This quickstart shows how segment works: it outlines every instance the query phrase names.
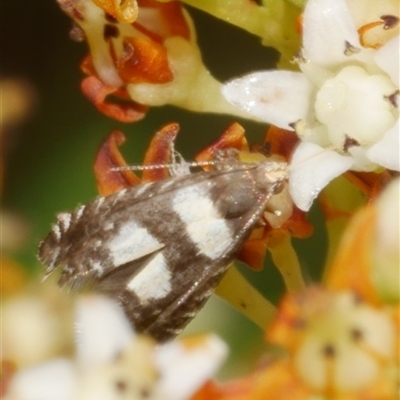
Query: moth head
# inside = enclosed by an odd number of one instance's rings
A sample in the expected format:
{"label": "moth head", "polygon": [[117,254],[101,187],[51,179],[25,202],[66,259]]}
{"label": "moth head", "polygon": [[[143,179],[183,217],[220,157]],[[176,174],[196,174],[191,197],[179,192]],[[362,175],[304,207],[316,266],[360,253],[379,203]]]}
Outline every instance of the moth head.
{"label": "moth head", "polygon": [[279,193],[283,188],[284,184],[288,177],[287,164],[286,162],[274,161],[269,161],[262,164],[262,173],[266,183],[270,184],[270,189],[273,194]]}

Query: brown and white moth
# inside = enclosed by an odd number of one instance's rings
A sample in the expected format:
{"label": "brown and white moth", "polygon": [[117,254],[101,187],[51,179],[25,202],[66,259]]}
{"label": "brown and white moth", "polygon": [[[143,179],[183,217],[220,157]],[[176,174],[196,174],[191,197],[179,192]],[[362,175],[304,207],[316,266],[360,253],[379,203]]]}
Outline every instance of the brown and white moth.
{"label": "brown and white moth", "polygon": [[270,161],[254,164],[237,163],[212,170],[171,177],[165,180],[136,186],[105,197],[100,197],[70,213],[59,213],[57,223],[40,245],[39,258],[50,273],[58,266],[63,267],[59,283],[75,289],[88,284],[96,291],[111,296],[119,301],[136,330],[152,336],[159,341],[164,341],[180,332],[210,296],[254,226],[258,223],[268,204],[270,197],[279,191],[287,173],[287,163]]}

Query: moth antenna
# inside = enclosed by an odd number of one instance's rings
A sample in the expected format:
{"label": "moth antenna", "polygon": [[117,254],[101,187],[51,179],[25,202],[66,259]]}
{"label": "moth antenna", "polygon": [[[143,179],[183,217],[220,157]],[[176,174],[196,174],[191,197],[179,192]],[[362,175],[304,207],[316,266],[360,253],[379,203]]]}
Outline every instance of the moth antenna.
{"label": "moth antenna", "polygon": [[[158,169],[172,169],[176,167],[176,163],[166,163],[162,164],[142,165],[123,166],[110,168],[110,171],[120,171],[129,170],[138,171]],[[213,161],[198,161],[186,162],[185,160],[184,165],[190,168],[206,166],[213,166],[220,163]]]}
{"label": "moth antenna", "polygon": [[139,171],[159,169],[169,169],[171,176],[180,176],[190,174],[190,168],[202,167],[207,166],[212,166],[216,167],[220,166],[229,168],[235,165],[254,164],[243,161],[239,161],[238,156],[238,150],[231,148],[232,149],[219,150],[215,152],[213,160],[203,161],[186,161],[180,153],[175,150],[173,143],[172,142],[170,147],[172,162],[170,163],[165,163],[146,165],[138,165],[114,167],[110,168],[110,171],[122,171],[126,170]]}
{"label": "moth antenna", "polygon": [[309,161],[316,157],[320,156],[320,155],[333,150],[337,150],[337,147],[333,146],[330,146],[326,148],[315,154],[313,154],[299,161],[294,164],[289,164],[288,162],[287,170],[288,172],[293,169],[304,163]]}

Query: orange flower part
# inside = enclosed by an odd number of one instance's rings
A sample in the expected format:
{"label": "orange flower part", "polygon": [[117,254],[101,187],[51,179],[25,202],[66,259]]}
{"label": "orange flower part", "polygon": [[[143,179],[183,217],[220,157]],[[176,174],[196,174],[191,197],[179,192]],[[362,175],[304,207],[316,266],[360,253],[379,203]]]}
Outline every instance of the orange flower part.
{"label": "orange flower part", "polygon": [[272,399],[277,400],[308,400],[312,393],[292,372],[292,368],[288,360],[273,363],[268,366],[241,378],[222,384],[209,383],[202,388],[191,400],[268,400]]}
{"label": "orange flower part", "polygon": [[2,276],[0,282],[0,293],[4,296],[9,296],[14,294],[21,290],[28,282],[28,277],[24,269],[21,265],[11,258],[6,256],[3,252],[1,262],[1,272]]}
{"label": "orange flower part", "polygon": [[65,13],[71,17],[78,27],[75,32],[79,29],[79,37],[85,38],[90,48],[90,54],[82,64],[82,69],[89,77],[82,82],[82,90],[87,97],[101,112],[110,117],[125,122],[131,122],[141,119],[147,111],[146,107],[135,102],[125,103],[117,103],[105,102],[106,96],[110,94],[123,99],[129,99],[126,89],[127,85],[142,84],[163,84],[173,81],[174,77],[164,42],[167,38],[180,36],[186,40],[190,39],[190,29],[187,15],[183,12],[180,2],[175,1],[166,3],[155,1],[145,0],[138,3],[134,0],[59,0],[59,4]]}
{"label": "orange flower part", "polygon": [[[162,3],[156,0],[139,0],[139,6],[142,8],[153,8],[158,10],[162,23],[162,31],[159,31],[159,35],[165,38],[168,36],[180,36],[187,40],[191,40],[190,30],[187,22],[184,16],[182,7],[179,1],[170,1],[166,3]],[[136,28],[150,37],[156,40],[155,32],[148,29],[145,24],[141,24],[140,13],[139,18],[133,25]]]}
{"label": "orange flower part", "polygon": [[299,14],[296,19],[295,21],[295,25],[296,31],[299,35],[302,35],[303,31],[303,14]]}
{"label": "orange flower part", "polygon": [[384,188],[390,182],[392,178],[390,172],[386,170],[380,173],[369,172],[347,171],[344,175],[349,181],[357,187],[365,194],[368,196],[368,201],[370,202],[374,201]]}
{"label": "orange flower part", "polygon": [[136,0],[93,0],[94,3],[101,8],[108,14],[112,16],[116,19],[124,22],[131,23],[135,21],[137,17],[138,13],[138,5]]}
{"label": "orange flower part", "polygon": [[[226,129],[218,140],[209,146],[195,157],[197,161],[208,161],[212,160],[216,151],[226,149],[232,148],[241,151],[248,151],[249,149],[248,143],[245,134],[245,130],[239,123],[234,123]],[[212,169],[212,167],[206,167],[203,169],[208,170]]]}
{"label": "orange flower part", "polygon": [[298,294],[290,293],[287,294],[280,303],[278,312],[274,322],[269,328],[266,335],[267,340],[272,343],[283,347],[289,351],[293,351],[296,347],[298,343],[298,334],[305,326],[304,316],[302,314],[302,310],[306,302],[313,294],[312,289],[307,290],[307,298]]}
{"label": "orange flower part", "polygon": [[169,36],[181,36],[187,40],[191,40],[190,30],[188,24],[185,19],[183,13],[183,9],[179,1],[171,1],[167,3],[161,3],[157,0],[156,3],[160,8],[160,11],[169,28]]}
{"label": "orange flower part", "polygon": [[124,49],[121,57],[116,61],[118,73],[124,82],[129,83],[165,83],[173,80],[173,72],[169,69],[167,52],[164,46],[147,38],[126,38],[124,42]]}
{"label": "orange flower part", "polygon": [[379,305],[398,304],[400,299],[399,290],[399,192],[400,179],[396,178],[391,181],[376,200],[366,205],[355,213],[342,236],[335,256],[325,276],[326,285],[333,290],[343,290],[349,288],[373,304]]}
{"label": "orange flower part", "polygon": [[334,293],[319,287],[311,287],[299,294],[288,294],[280,305],[276,320],[268,330],[267,337],[273,344],[277,344],[288,350],[288,354],[284,359],[271,361],[254,372],[244,377],[222,384],[208,382],[191,400],[271,400],[284,400],[288,399],[307,400],[314,398],[338,400],[390,400],[396,398],[397,386],[396,371],[398,324],[386,310],[372,306],[349,291]]}
{"label": "orange flower part", "polygon": [[106,101],[106,97],[111,94],[121,97],[120,90],[113,87],[108,86],[95,76],[91,75],[83,80],[81,83],[81,89],[85,96],[95,105],[97,109],[105,115],[115,119],[119,121],[128,123],[140,120],[144,117],[148,109],[149,108],[132,101],[125,103],[114,103]]}
{"label": "orange flower part", "polygon": [[[317,394],[330,398],[347,400],[354,399],[391,399],[395,391],[395,384],[392,369],[395,368],[397,339],[396,326],[390,314],[384,309],[374,306],[360,298],[356,293],[349,291],[332,292],[319,287],[311,287],[300,294],[287,296],[281,305],[276,320],[267,333],[267,338],[275,344],[281,345],[288,350],[293,376],[302,381],[303,385]],[[368,395],[371,391],[375,394],[369,398]]]}
{"label": "orange flower part", "polygon": [[[173,162],[174,153],[173,155],[172,153],[174,141],[179,130],[179,124],[175,123],[170,123],[159,130],[154,136],[146,153],[143,164],[145,166],[152,166],[167,164]],[[157,168],[153,169],[143,169],[142,182],[152,182],[168,178],[170,175],[167,168]]]}
{"label": "orange flower part", "polygon": [[268,237],[264,229],[256,229],[256,234],[257,232],[259,237],[261,232],[261,238],[254,238],[253,232],[251,236],[243,245],[238,254],[236,258],[244,263],[249,266],[252,270],[257,271],[261,271],[263,268],[266,255],[268,248]]}
{"label": "orange flower part", "polygon": [[[96,156],[94,167],[94,172],[97,183],[98,190],[100,195],[105,196],[112,194],[120,190],[124,189],[146,182],[152,182],[168,178],[170,175],[167,167],[158,168],[158,166],[167,165],[171,165],[173,143],[179,130],[179,124],[172,123],[165,126],[155,134],[146,153],[143,163],[143,167],[156,167],[154,168],[143,168],[142,178],[141,179],[129,169],[123,169],[128,166],[118,147],[126,141],[124,134],[119,131],[113,131],[101,146]],[[120,168],[120,170],[113,170],[113,168]]]}
{"label": "orange flower part", "polygon": [[306,219],[308,214],[294,206],[292,214],[290,218],[282,224],[282,229],[289,233],[292,236],[298,238],[307,238],[311,236],[313,232],[313,227],[311,223]]}
{"label": "orange flower part", "polygon": [[299,140],[295,132],[283,129],[275,126],[271,126],[268,130],[265,137],[264,142],[264,147],[272,154],[277,154],[282,156],[288,161],[289,161],[294,150],[299,141]]}
{"label": "orange flower part", "polygon": [[369,48],[378,49],[381,47],[389,40],[397,34],[398,34],[399,20],[398,16],[394,15],[382,15],[379,20],[370,22],[365,24],[360,27],[357,31],[359,35],[361,46]]}
{"label": "orange flower part", "polygon": [[16,365],[13,362],[5,360],[2,360],[1,363],[0,384],[0,398],[2,398],[6,395],[8,387],[11,381],[13,376],[15,373],[17,369]]}
{"label": "orange flower part", "polygon": [[119,131],[113,131],[101,146],[96,156],[94,167],[94,172],[97,183],[97,187],[100,195],[105,196],[112,194],[120,190],[134,186],[140,183],[140,179],[130,170],[125,170],[113,171],[112,168],[117,167],[124,167],[128,165],[119,151],[119,147],[126,141],[125,137],[123,133]]}
{"label": "orange flower part", "polygon": [[350,289],[369,301],[374,304],[381,304],[374,287],[371,277],[371,255],[370,251],[374,244],[374,229],[377,213],[375,207],[369,205],[355,215],[350,225],[347,229],[342,237],[340,246],[338,250],[337,255],[330,267],[327,277],[326,282],[327,287],[333,290],[339,290]]}

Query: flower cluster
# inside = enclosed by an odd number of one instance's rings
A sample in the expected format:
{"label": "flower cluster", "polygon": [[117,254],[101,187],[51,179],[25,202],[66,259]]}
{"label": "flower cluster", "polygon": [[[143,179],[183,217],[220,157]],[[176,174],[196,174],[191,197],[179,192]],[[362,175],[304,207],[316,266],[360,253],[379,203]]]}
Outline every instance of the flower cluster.
{"label": "flower cluster", "polygon": [[[380,9],[374,10],[372,5],[365,15],[361,2],[340,0],[333,3],[327,0],[310,0],[305,8],[302,19],[302,31],[303,43],[301,51],[296,59],[301,72],[283,71],[272,71],[258,72],[233,80],[224,86],[224,95],[232,103],[265,121],[285,129],[292,128],[302,141],[293,154],[292,163],[298,163],[326,149],[322,156],[294,170],[294,175],[290,181],[292,198],[301,209],[308,210],[320,190],[333,178],[350,169],[358,171],[374,171],[381,167],[399,171],[399,112],[398,108],[399,86],[398,64],[399,54],[398,10],[393,9],[394,2],[384,2],[395,14],[380,15]],[[378,25],[382,33],[369,34]],[[362,17],[355,21],[353,15]]]}
{"label": "flower cluster", "polygon": [[194,338],[186,341],[173,342],[160,346],[146,337],[137,336],[132,330],[122,310],[114,301],[100,296],[87,296],[78,300],[75,313],[76,337],[77,347],[75,360],[59,358],[22,370],[15,375],[7,390],[6,399],[40,399],[45,400],[102,399],[107,400],[128,398],[132,399],[183,400],[188,398],[209,378],[213,375],[226,354],[226,347],[219,339],[212,335]]}
{"label": "flower cluster", "polygon": [[[72,299],[54,289],[54,283],[26,285],[20,282],[13,291],[13,274],[8,267],[9,287],[2,309],[5,349],[2,362],[1,393],[6,400],[115,400],[119,399],[178,400],[264,400],[271,399],[316,400],[392,400],[400,395],[398,354],[400,345],[400,261],[399,196],[400,192],[399,111],[399,0],[265,0],[258,3],[242,0],[199,1],[195,0],[57,0],[63,11],[73,20],[72,39],[88,42],[89,53],[80,64],[85,76],[80,87],[85,95],[105,116],[131,123],[145,117],[149,107],[171,105],[202,113],[219,113],[270,124],[264,142],[251,148],[241,125],[233,122],[217,140],[197,155],[196,162],[209,168],[215,151],[233,149],[239,162],[287,161],[288,178],[280,192],[273,195],[259,225],[253,231],[236,257],[254,270],[261,270],[269,253],[287,288],[277,307],[259,293],[233,265],[215,291],[265,331],[265,339],[276,351],[265,356],[251,373],[221,383],[215,377],[228,352],[227,345],[212,334],[181,338],[160,344],[134,331],[117,303],[98,295],[80,295]],[[223,84],[213,77],[203,63],[194,25],[183,3],[199,8],[256,36],[282,54],[276,70],[253,72]],[[100,195],[106,196],[141,183],[167,179],[169,170],[145,168],[140,178],[129,169],[118,148],[126,140],[122,132],[114,131],[99,149],[94,167]],[[316,198],[320,203],[327,228],[329,244],[325,273],[318,284],[309,284],[291,238],[311,237],[314,228],[306,217]],[[154,138],[145,156],[144,166],[169,163],[176,156],[172,145],[180,126],[175,123],[164,126]],[[16,296],[17,286],[25,288]],[[173,168],[187,168],[178,163]]]}

